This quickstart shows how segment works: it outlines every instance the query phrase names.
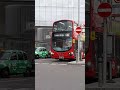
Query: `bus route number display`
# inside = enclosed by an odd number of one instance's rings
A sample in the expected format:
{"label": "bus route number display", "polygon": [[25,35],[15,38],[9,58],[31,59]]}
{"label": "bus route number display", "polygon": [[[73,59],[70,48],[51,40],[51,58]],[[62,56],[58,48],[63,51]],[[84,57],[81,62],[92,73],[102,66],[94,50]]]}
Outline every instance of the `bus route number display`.
{"label": "bus route number display", "polygon": [[57,33],[53,35],[55,36],[53,37],[70,37],[70,33]]}

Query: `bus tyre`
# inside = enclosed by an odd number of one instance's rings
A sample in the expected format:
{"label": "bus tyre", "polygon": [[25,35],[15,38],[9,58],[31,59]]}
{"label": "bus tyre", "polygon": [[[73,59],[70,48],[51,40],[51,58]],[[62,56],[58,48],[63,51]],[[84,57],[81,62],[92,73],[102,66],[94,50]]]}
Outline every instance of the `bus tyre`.
{"label": "bus tyre", "polygon": [[24,77],[29,77],[31,74],[31,69],[30,68],[26,68],[26,71],[24,73]]}
{"label": "bus tyre", "polygon": [[4,78],[9,78],[10,74],[9,76],[9,69],[5,68],[1,70],[1,77]]}

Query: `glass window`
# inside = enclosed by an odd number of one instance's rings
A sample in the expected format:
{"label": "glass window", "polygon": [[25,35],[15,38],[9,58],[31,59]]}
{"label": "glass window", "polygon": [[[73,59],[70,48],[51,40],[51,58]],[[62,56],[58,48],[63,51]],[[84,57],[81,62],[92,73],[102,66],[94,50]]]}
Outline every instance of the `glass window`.
{"label": "glass window", "polygon": [[9,52],[0,52],[0,60],[8,60],[10,57],[11,53]]}
{"label": "glass window", "polygon": [[89,31],[90,29],[90,13],[86,11],[85,18],[85,52],[87,52],[89,47],[89,43],[90,35]]}
{"label": "glass window", "polygon": [[47,51],[44,47],[43,51]]}
{"label": "glass window", "polygon": [[18,60],[24,60],[23,54],[24,53],[20,52],[18,54]]}
{"label": "glass window", "polygon": [[53,26],[53,30],[54,32],[61,31],[72,31],[72,22],[70,21],[58,21],[60,22],[55,22]]}
{"label": "glass window", "polygon": [[57,51],[65,51],[69,50],[72,46],[72,36],[69,31],[69,33],[67,32],[63,32],[65,33],[53,33],[52,44],[53,49]]}
{"label": "glass window", "polygon": [[27,55],[28,54],[24,53],[23,52],[24,60],[28,60]]}
{"label": "glass window", "polygon": [[17,60],[17,53],[15,52],[13,52],[11,56],[10,60]]}
{"label": "glass window", "polygon": [[89,30],[91,28],[85,28],[85,52],[87,52],[89,47],[89,38],[90,36],[89,33],[90,35]]}
{"label": "glass window", "polygon": [[43,51],[43,49],[40,49],[39,52]]}

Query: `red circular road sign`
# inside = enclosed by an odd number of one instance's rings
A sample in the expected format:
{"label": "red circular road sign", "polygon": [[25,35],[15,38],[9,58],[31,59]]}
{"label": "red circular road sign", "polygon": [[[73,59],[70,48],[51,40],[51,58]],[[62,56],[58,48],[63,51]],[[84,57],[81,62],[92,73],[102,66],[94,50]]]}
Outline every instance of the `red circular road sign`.
{"label": "red circular road sign", "polygon": [[120,3],[120,0],[113,0],[117,3]]}
{"label": "red circular road sign", "polygon": [[112,8],[110,4],[108,3],[101,3],[98,7],[98,12],[99,16],[103,17],[107,17],[111,15],[112,11]]}
{"label": "red circular road sign", "polygon": [[78,27],[77,26],[76,31],[78,34],[81,33],[82,29],[81,31],[81,27]]}

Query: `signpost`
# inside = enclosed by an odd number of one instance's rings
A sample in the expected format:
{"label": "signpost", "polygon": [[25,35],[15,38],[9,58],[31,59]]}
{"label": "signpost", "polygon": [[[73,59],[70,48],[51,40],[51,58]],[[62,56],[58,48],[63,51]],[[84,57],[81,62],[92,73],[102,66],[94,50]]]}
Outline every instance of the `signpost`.
{"label": "signpost", "polygon": [[112,11],[112,7],[111,6],[109,3],[101,3],[98,7],[98,12],[99,16],[103,17],[104,18],[105,18],[111,15]]}
{"label": "signpost", "polygon": [[[80,43],[80,34],[82,30],[81,31],[81,27],[77,27],[76,30],[76,31],[78,34],[78,59],[76,59],[76,63],[77,62],[81,61],[82,57],[81,56]],[[80,61],[79,59],[80,57]],[[80,51],[80,52],[79,53],[79,51]]]}
{"label": "signpost", "polygon": [[[107,46],[107,42],[106,44],[107,38],[107,26],[106,28],[107,24],[106,26],[107,22],[107,17],[111,15],[112,11],[112,8],[110,4],[108,3],[101,3],[98,7],[98,15],[102,17],[103,17],[104,21],[103,19],[104,26],[103,37],[103,78],[102,76],[100,73],[102,72],[100,72],[99,73],[99,79],[100,81],[102,77],[103,79],[101,80],[103,80],[103,84],[107,83],[106,82],[106,75],[107,69],[106,71],[107,67],[106,69],[107,65],[106,67],[107,63],[107,48],[106,50]],[[98,70],[101,71],[102,67],[102,63],[99,63],[99,69],[101,70]],[[99,82],[100,86],[101,84],[100,83],[102,82]],[[100,60],[101,60],[101,59],[100,58]]]}
{"label": "signpost", "polygon": [[76,30],[77,33],[80,34],[82,30],[81,31],[81,27],[77,27]]}

